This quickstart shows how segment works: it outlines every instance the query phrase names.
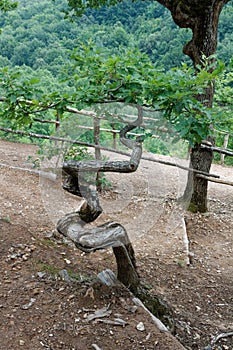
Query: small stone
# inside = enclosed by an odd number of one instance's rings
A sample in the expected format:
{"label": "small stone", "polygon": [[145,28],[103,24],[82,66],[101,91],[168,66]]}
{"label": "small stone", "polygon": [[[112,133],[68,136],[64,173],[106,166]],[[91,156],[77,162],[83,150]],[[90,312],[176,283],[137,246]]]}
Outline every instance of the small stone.
{"label": "small stone", "polygon": [[19,340],[19,345],[21,346],[25,345],[25,341],[21,340]]}
{"label": "small stone", "polygon": [[71,283],[71,279],[67,270],[66,269],[62,269],[64,270],[59,271],[59,274],[62,279],[63,280],[67,283]]}
{"label": "small stone", "polygon": [[136,327],[137,329],[137,330],[141,331],[145,331],[145,327],[143,322],[139,322]]}
{"label": "small stone", "polygon": [[197,332],[195,335],[195,339],[201,340],[200,339],[201,337],[200,336]]}
{"label": "small stone", "polygon": [[12,281],[7,279],[8,280],[3,281],[8,284],[12,283]]}
{"label": "small stone", "polygon": [[37,272],[37,276],[40,278],[43,278],[46,274],[47,273],[41,272]]}
{"label": "small stone", "polygon": [[71,261],[69,259],[65,258],[64,260],[66,264],[71,264]]}
{"label": "small stone", "polygon": [[40,288],[34,288],[32,292],[32,293],[34,296],[40,294],[41,290]]}

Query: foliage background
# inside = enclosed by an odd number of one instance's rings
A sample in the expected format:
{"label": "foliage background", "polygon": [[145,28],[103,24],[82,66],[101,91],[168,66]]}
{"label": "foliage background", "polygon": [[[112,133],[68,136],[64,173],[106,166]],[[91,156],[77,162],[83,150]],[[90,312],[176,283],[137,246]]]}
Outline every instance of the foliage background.
{"label": "foliage background", "polygon": [[[72,22],[64,18],[64,11],[66,7],[66,2],[62,0],[45,0],[29,2],[25,0],[20,0],[18,8],[8,13],[1,15],[0,22],[1,31],[0,40],[0,67],[8,66],[19,77],[23,72],[23,85],[27,81],[33,85],[34,92],[43,97],[47,96],[56,100],[57,96],[53,96],[53,91],[59,91],[68,95],[72,93],[71,83],[64,81],[64,73],[70,63],[70,57],[73,49],[91,41],[93,45],[103,50],[107,56],[116,55],[125,50],[133,50],[137,48],[143,53],[147,53],[155,68],[168,70],[186,64],[190,64],[189,59],[182,54],[182,46],[188,41],[191,35],[189,30],[181,29],[175,25],[168,11],[155,1],[142,2],[144,1],[133,2],[126,0],[115,6],[98,10],[88,10],[84,16]],[[217,87],[216,103],[223,109],[223,105],[227,116],[232,112],[232,91],[233,85],[231,72],[233,51],[232,43],[233,27],[232,21],[233,13],[233,7],[229,5],[224,8],[220,18],[219,31],[218,57],[224,62],[229,72]],[[169,149],[174,149],[174,145],[168,147],[172,140],[162,138],[162,133],[160,139],[147,139],[145,143],[147,150],[159,153],[170,153]],[[25,129],[35,132],[49,134],[54,133],[54,126],[32,122],[29,116]],[[232,132],[232,120],[226,124],[219,123],[218,129]],[[1,118],[0,125],[9,127],[14,126],[11,120]],[[43,117],[54,119],[55,115],[53,111],[44,112]],[[222,146],[223,136],[219,135],[216,143]],[[233,141],[230,137],[229,149],[233,147]],[[226,85],[228,89],[228,94],[225,93]],[[87,131],[86,138],[91,137]],[[19,92],[16,85],[15,93]],[[181,155],[186,154],[182,149]],[[33,98],[33,96],[24,96],[28,98]],[[105,123],[105,128],[110,126]]]}

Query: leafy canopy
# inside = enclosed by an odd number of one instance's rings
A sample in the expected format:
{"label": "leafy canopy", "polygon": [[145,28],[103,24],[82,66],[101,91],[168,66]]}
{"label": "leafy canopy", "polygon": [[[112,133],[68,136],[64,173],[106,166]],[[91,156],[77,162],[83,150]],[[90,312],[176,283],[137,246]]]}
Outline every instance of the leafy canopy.
{"label": "leafy canopy", "polygon": [[[67,14],[69,14],[69,16],[81,16],[85,11],[85,10],[90,8],[97,9],[101,8],[103,6],[111,6],[115,5],[120,1],[118,0],[67,0],[68,8],[66,11]],[[54,0],[52,1],[56,1],[58,0]]]}
{"label": "leafy canopy", "polygon": [[17,7],[17,2],[16,2],[9,0],[0,0],[0,11],[1,11],[5,12],[13,9]]}
{"label": "leafy canopy", "polygon": [[208,125],[216,124],[218,120],[223,118],[222,114],[214,109],[209,109],[199,102],[195,96],[201,95],[214,78],[216,80],[223,69],[223,64],[219,65],[212,73],[208,72],[208,64],[197,72],[185,64],[181,67],[165,71],[161,69],[156,69],[147,56],[136,50],[123,50],[117,55],[109,56],[102,50],[90,44],[74,50],[69,65],[63,75],[64,89],[56,90],[46,94],[41,87],[37,79],[25,80],[16,73],[6,70],[1,70],[0,81],[2,88],[1,94],[5,96],[4,105],[0,116],[13,119],[21,123],[25,121],[32,122],[34,114],[42,113],[49,109],[55,109],[61,114],[65,111],[68,105],[72,105],[79,109],[98,104],[103,104],[117,102],[143,106],[147,109],[160,111],[161,118],[165,118],[183,139],[187,140],[192,144],[199,143],[208,136],[211,131]]}

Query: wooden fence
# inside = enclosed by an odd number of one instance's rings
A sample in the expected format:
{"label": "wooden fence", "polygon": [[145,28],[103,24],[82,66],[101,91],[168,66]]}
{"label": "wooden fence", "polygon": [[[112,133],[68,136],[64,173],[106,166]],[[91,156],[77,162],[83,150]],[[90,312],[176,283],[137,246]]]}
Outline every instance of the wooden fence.
{"label": "wooden fence", "polygon": [[[94,136],[94,141],[97,146],[99,144],[100,136],[100,132],[112,133],[112,138],[113,142],[112,145],[115,150],[117,149],[117,136],[121,131],[115,128],[115,123],[113,122],[110,123],[111,129],[103,128],[100,127],[101,120],[108,120],[108,117],[104,115],[98,117],[95,112],[91,111],[82,110],[78,110],[75,108],[67,107],[67,112],[85,116],[93,119],[93,126],[77,125],[77,128],[85,130],[93,130]],[[225,131],[220,131],[215,129],[215,134],[224,134],[224,140],[222,148],[218,147],[213,147],[211,148],[213,151],[221,154],[221,158],[220,162],[222,166],[224,164],[225,156],[233,156],[233,150],[227,148],[231,136],[233,139],[233,135]],[[149,126],[145,124],[141,126],[148,130],[160,132],[165,133],[169,133],[168,128],[159,126],[159,127],[154,126],[154,127]],[[59,116],[54,121],[48,120],[43,120],[36,118],[33,120],[44,123],[48,122],[49,123],[54,123],[57,131],[61,123]],[[130,120],[136,119],[138,117],[131,115],[125,114],[120,120],[121,122],[125,119]],[[155,123],[158,119],[148,117],[144,117],[143,120],[146,121],[151,121]],[[119,122],[119,116],[120,115],[110,115]],[[151,134],[151,138],[159,138],[159,136],[155,134]],[[133,133],[128,133],[128,135],[135,136],[139,134]],[[203,145],[203,148],[208,147]],[[173,132],[173,137],[175,134]]]}
{"label": "wooden fence", "polygon": [[[77,125],[76,127],[82,130],[93,130],[94,136],[94,144],[73,140],[66,138],[45,135],[27,132],[20,130],[13,130],[9,128],[0,127],[0,130],[7,133],[12,133],[28,137],[46,139],[59,142],[76,144],[94,148],[96,159],[101,158],[100,149],[125,155],[129,155],[130,154],[117,148],[117,136],[121,131],[115,128],[114,122],[110,123],[111,129],[101,128],[101,120],[107,120],[109,119],[105,116],[98,117],[94,112],[83,110],[80,111],[74,108],[67,107],[67,112],[86,116],[93,119],[93,126]],[[143,155],[142,159],[148,160],[162,164],[177,167],[187,171],[191,171],[197,173],[202,177],[205,177],[209,181],[232,185],[233,183],[229,181],[219,180],[215,180],[221,176],[215,174],[211,174],[200,171],[171,162],[153,158]],[[202,147],[210,149],[221,154],[221,164],[223,164],[225,156],[233,156],[233,151],[226,148],[230,139],[229,138],[233,136],[227,133],[221,132],[225,134],[223,148],[209,146],[203,143]],[[112,148],[106,147],[100,145],[100,132],[112,133]],[[54,123],[57,131],[61,124],[59,116],[57,116],[56,120],[42,120],[38,118],[34,118],[34,120],[43,123]],[[168,133],[168,129],[164,127],[149,127],[146,125],[142,125],[150,130]],[[137,116],[127,115],[123,117],[129,121],[137,118]],[[144,121],[154,121],[154,119],[145,117]],[[158,138],[159,136],[153,133],[152,138]],[[135,136],[140,134],[128,133],[128,135]]]}
{"label": "wooden fence", "polygon": [[[120,121],[121,122],[126,122],[125,119],[129,122],[129,120],[136,120],[137,116],[126,114],[119,116],[119,114],[110,114],[111,118],[116,120],[110,123],[111,129],[101,128],[100,123],[101,120],[109,120],[109,118],[105,115],[98,116],[95,112],[91,111],[83,110],[79,110],[73,107],[67,106],[66,108],[66,112],[85,116],[93,119],[93,126],[77,125],[76,127],[80,129],[87,130],[93,130],[94,135],[94,139],[95,145],[98,145],[100,140],[100,132],[112,133],[113,145],[113,149],[117,149],[117,135],[121,131],[115,128],[115,123]],[[215,152],[221,153],[221,164],[224,165],[224,160],[226,155],[231,156],[233,155],[233,150],[227,149],[230,137],[233,137],[233,135],[223,131],[215,130],[216,133],[222,134],[226,135],[224,137],[223,148],[215,147],[210,148]],[[46,120],[35,117],[33,120],[43,123],[50,123],[55,124],[56,132],[60,128],[61,122],[59,113],[57,111],[56,120]],[[169,133],[168,128],[159,126],[159,127],[143,124],[140,126],[153,131],[160,132]],[[143,117],[144,122],[152,121],[153,125],[159,119],[147,117]],[[159,138],[159,136],[155,134],[151,134],[151,138]],[[0,102],[4,102],[6,97],[0,97]],[[139,134],[132,133],[128,133],[128,135],[134,136]],[[27,100],[26,103],[30,105],[33,101]],[[180,136],[177,134],[173,133],[173,136]],[[4,131],[4,128],[0,128],[0,130]],[[96,154],[97,158],[98,156],[99,150]],[[5,132],[10,132],[9,130]]]}

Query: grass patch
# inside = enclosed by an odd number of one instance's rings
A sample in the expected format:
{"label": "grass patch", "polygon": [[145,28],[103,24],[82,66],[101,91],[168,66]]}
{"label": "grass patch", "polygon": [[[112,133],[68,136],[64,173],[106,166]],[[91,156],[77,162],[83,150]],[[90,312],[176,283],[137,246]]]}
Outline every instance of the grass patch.
{"label": "grass patch", "polygon": [[7,223],[11,224],[11,220],[9,216],[4,216],[0,218],[0,220],[6,223]]}
{"label": "grass patch", "polygon": [[89,282],[93,281],[94,277],[90,275],[84,275],[69,269],[67,269],[67,272],[70,278],[73,280],[81,283],[85,282]]}
{"label": "grass patch", "polygon": [[43,238],[45,239],[41,239],[39,242],[40,244],[45,246],[52,247],[56,246],[57,244],[57,243],[49,239]]}
{"label": "grass patch", "polygon": [[42,271],[45,272],[50,275],[54,277],[58,276],[59,272],[61,269],[55,267],[49,264],[41,262],[42,261],[40,261],[36,263],[36,267],[38,271]]}

